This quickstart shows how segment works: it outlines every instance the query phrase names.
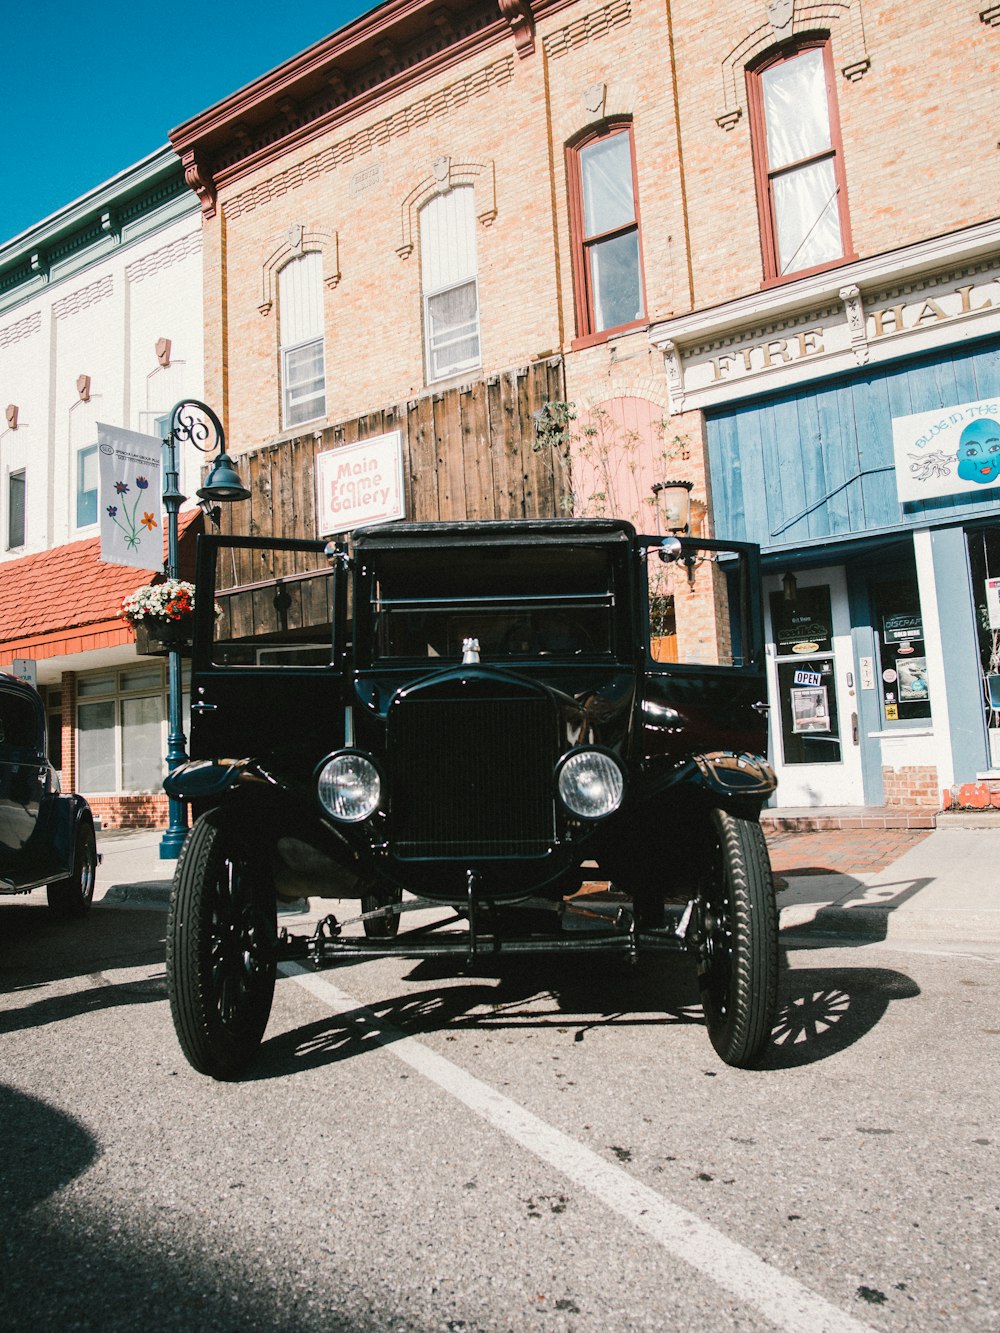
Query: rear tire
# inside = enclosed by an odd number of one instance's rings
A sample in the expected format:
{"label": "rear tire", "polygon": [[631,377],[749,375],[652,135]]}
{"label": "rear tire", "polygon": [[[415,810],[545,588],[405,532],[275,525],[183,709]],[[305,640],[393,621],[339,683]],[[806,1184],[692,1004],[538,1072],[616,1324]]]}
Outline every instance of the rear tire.
{"label": "rear tire", "polygon": [[257,854],[245,828],[219,810],[198,818],[183,846],[174,877],[167,923],[166,972],[171,1011],[177,1036],[185,1056],[195,1070],[219,1080],[232,1080],[245,1070],[260,1046],[270,1013],[276,974],[276,913],[274,889],[263,869],[267,859]]}
{"label": "rear tire", "polygon": [[778,917],[767,846],[759,823],[715,808],[710,814],[711,858],[697,902],[697,947],[699,982],[710,1040],[720,1057],[731,1066],[747,1068],[757,1065],[768,1047],[776,1016],[778,967]]}
{"label": "rear tire", "polygon": [[53,914],[63,918],[81,917],[87,913],[92,905],[95,888],[97,862],[96,839],[93,825],[86,816],[78,826],[75,834],[73,868],[72,874],[67,878],[48,885],[46,891],[48,905]]}

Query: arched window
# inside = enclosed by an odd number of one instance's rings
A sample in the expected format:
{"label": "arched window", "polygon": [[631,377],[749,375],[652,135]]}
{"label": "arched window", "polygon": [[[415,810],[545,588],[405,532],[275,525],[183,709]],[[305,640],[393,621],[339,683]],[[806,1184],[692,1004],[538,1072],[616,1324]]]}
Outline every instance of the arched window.
{"label": "arched window", "polygon": [[419,223],[426,373],[429,383],[481,366],[481,356],[475,222],[475,200],[473,186],[460,186],[434,196],[420,209]]}
{"label": "arched window", "polygon": [[645,318],[637,188],[631,123],[617,124],[578,142],[568,152],[571,234],[572,238],[578,336],[582,338],[633,324]]}
{"label": "arched window", "polygon": [[292,260],[281,269],[278,276],[278,312],[280,336],[282,400],[282,426],[288,428],[326,416],[322,255],[316,251]]}
{"label": "arched window", "polygon": [[851,247],[843,155],[836,102],[834,75],[829,39],[816,38],[772,55],[748,74],[748,100],[760,220],[765,283],[829,266],[850,257]]}

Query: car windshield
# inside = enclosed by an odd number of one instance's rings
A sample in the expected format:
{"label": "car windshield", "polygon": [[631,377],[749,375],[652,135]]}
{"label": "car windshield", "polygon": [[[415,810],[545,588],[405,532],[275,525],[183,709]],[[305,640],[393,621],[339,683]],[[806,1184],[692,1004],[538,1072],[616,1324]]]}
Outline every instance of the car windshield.
{"label": "car windshield", "polygon": [[528,547],[504,546],[380,552],[370,583],[374,657],[381,659],[443,658],[461,662],[468,640],[476,641],[481,660],[551,657],[574,659],[610,658],[613,648],[615,592],[611,555],[607,549],[569,545]]}

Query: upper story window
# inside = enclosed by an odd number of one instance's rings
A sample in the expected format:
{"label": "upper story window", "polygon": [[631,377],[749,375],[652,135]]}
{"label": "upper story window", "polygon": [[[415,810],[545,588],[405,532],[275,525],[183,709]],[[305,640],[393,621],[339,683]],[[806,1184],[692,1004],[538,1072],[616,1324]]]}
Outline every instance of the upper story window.
{"label": "upper story window", "polygon": [[98,445],[91,445],[79,450],[77,454],[76,499],[76,526],[80,528],[96,524],[98,516]]}
{"label": "upper story window", "polygon": [[577,144],[569,153],[570,201],[578,336],[585,337],[635,323],[645,317],[636,177],[631,124],[615,126]]}
{"label": "upper story window", "polygon": [[322,256],[317,252],[311,252],[291,261],[278,274],[278,303],[281,348],[282,426],[288,428],[326,416]]}
{"label": "upper story window", "polygon": [[22,547],[25,543],[25,472],[24,469],[8,474],[7,550]]}
{"label": "upper story window", "polygon": [[481,366],[474,193],[472,186],[460,186],[434,197],[420,209],[420,235],[426,374],[429,383]]}
{"label": "upper story window", "polygon": [[794,50],[793,54],[779,53],[748,74],[748,95],[766,281],[773,281],[833,264],[849,256],[850,242],[845,176],[836,103],[832,60],[829,41],[817,41]]}

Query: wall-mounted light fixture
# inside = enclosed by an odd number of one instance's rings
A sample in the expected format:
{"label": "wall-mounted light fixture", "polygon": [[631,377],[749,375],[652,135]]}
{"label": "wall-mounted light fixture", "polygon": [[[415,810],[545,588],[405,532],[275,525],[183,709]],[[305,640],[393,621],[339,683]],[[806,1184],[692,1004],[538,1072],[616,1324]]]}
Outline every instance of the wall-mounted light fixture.
{"label": "wall-mounted light fixture", "polygon": [[786,571],[782,578],[782,588],[784,601],[788,603],[795,603],[797,596],[797,582],[795,574],[790,571]]}
{"label": "wall-mounted light fixture", "polygon": [[691,508],[691,491],[694,483],[687,481],[666,481],[654,483],[651,489],[658,505],[664,528],[669,533],[687,533],[689,529]]}

